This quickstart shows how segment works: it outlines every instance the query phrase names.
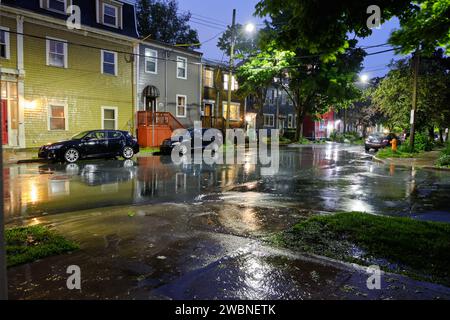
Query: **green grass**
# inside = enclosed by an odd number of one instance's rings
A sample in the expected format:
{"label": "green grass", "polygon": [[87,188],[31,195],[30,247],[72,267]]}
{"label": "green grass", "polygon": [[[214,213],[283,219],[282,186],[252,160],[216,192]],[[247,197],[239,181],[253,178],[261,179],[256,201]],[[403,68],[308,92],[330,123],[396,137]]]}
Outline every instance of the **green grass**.
{"label": "green grass", "polygon": [[149,154],[156,153],[160,151],[160,148],[158,147],[147,147],[145,148],[141,148],[140,151],[141,154]]}
{"label": "green grass", "polygon": [[377,152],[377,157],[381,159],[392,158],[413,158],[420,154],[418,153],[414,153],[402,151],[403,150],[399,149],[395,152],[389,147],[382,149]]}
{"label": "green grass", "polygon": [[10,267],[34,261],[49,256],[56,255],[75,250],[79,248],[77,244],[64,238],[48,228],[40,226],[30,226],[26,227],[19,227],[5,230],[6,249],[7,257],[7,266]]}
{"label": "green grass", "polygon": [[[408,218],[404,218],[377,216],[363,213],[354,212],[352,213],[340,213],[333,215],[312,217],[297,224],[291,229],[285,232],[277,234],[272,240],[279,245],[300,251],[312,253],[345,261],[358,263],[364,265],[381,264],[382,269],[409,275],[419,279],[450,285],[450,224],[443,223],[419,221]],[[356,247],[363,251],[355,251]]]}

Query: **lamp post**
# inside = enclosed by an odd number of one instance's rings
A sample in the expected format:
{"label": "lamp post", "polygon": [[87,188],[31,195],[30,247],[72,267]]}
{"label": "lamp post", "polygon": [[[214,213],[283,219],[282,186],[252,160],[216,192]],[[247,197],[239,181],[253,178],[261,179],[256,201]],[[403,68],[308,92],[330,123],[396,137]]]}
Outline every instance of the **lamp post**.
{"label": "lamp post", "polygon": [[236,13],[236,9],[233,9],[232,23],[231,28],[231,40],[230,53],[229,66],[228,87],[227,105],[226,118],[226,124],[225,129],[229,129],[231,103],[232,93],[232,86],[233,80],[232,82],[234,64],[234,60],[235,40],[235,35]]}
{"label": "lamp post", "polygon": [[[233,74],[236,39],[237,34],[236,33],[236,9],[233,9],[232,21],[231,30],[231,36],[230,43],[231,41],[230,49],[229,68],[228,83],[227,102],[226,121],[225,128],[229,130],[230,120],[231,102],[232,96]],[[252,33],[256,30],[256,26],[252,23],[248,23],[245,27],[245,31],[248,33]]]}

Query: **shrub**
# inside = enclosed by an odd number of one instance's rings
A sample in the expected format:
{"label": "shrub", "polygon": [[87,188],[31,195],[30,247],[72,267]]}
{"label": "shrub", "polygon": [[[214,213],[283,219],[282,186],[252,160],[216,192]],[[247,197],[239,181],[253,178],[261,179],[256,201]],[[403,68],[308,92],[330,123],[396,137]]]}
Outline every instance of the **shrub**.
{"label": "shrub", "polygon": [[419,133],[418,132],[415,136],[414,147],[416,151],[431,151],[434,145],[433,146],[433,142],[427,134]]}
{"label": "shrub", "polygon": [[343,143],[345,139],[343,135],[340,132],[334,131],[330,134],[330,140],[335,142],[342,143]]}
{"label": "shrub", "polygon": [[442,155],[449,155],[450,157],[450,143],[447,142],[446,145],[445,149],[442,151]]}
{"label": "shrub", "polygon": [[436,163],[437,166],[445,167],[449,167],[450,165],[450,155],[442,154],[438,159]]}

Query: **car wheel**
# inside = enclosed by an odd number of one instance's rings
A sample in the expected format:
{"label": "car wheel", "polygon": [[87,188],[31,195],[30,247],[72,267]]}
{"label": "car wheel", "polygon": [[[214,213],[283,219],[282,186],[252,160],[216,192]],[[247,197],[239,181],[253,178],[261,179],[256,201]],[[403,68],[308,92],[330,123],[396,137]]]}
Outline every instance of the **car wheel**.
{"label": "car wheel", "polygon": [[124,148],[122,154],[123,158],[128,159],[129,159],[133,158],[134,154],[134,150],[130,147],[128,147],[128,146]]}
{"label": "car wheel", "polygon": [[369,150],[371,149],[366,147],[365,150],[367,152],[371,151]]}
{"label": "car wheel", "polygon": [[79,152],[76,149],[72,148],[66,151],[64,155],[64,160],[69,163],[75,163],[78,159],[79,161],[80,156]]}

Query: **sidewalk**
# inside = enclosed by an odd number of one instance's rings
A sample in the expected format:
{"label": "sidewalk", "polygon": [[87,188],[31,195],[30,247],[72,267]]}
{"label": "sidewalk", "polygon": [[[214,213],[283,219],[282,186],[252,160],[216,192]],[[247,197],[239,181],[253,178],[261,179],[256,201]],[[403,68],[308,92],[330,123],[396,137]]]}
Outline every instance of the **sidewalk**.
{"label": "sidewalk", "polygon": [[421,154],[414,158],[393,158],[381,159],[374,155],[373,159],[378,162],[388,165],[412,167],[427,169],[437,170],[441,170],[446,171],[450,169],[437,167],[435,165],[437,159],[439,158],[441,151],[431,151],[429,152],[425,152]]}
{"label": "sidewalk", "polygon": [[3,148],[3,164],[16,164],[20,161],[38,161],[38,149],[36,148],[24,149],[17,149]]}

